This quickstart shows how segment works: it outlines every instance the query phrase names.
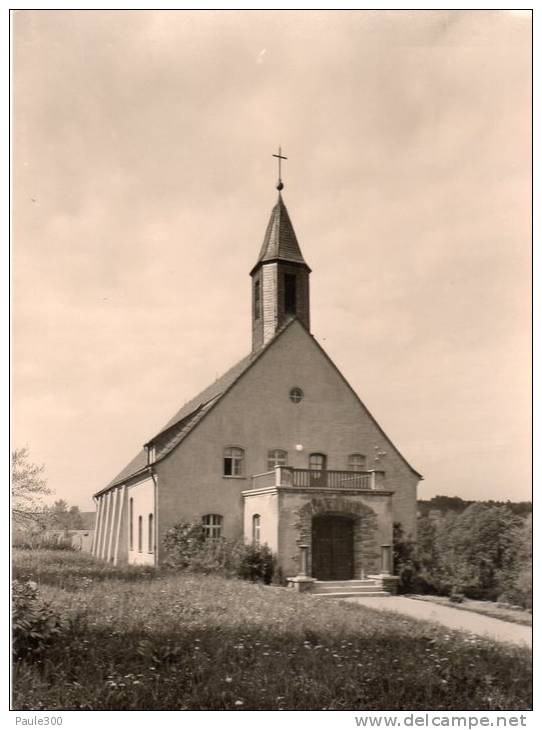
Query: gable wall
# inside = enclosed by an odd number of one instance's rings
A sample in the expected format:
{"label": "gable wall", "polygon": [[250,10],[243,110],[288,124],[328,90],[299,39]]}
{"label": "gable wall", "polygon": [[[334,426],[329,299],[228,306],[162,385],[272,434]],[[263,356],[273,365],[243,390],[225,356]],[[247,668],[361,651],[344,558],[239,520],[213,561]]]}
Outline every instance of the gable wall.
{"label": "gable wall", "polygon": [[[280,447],[288,451],[288,464],[295,467],[307,468],[310,452],[327,453],[329,469],[347,469],[347,455],[358,451],[367,455],[367,468],[385,469],[386,473],[385,488],[394,490],[393,503],[394,519],[402,522],[407,533],[415,534],[417,478],[378,430],[350,390],[302,327],[295,321],[269,348],[220,402],[208,414],[192,433],[163,461],[156,464],[158,486],[159,540],[170,526],[182,518],[199,520],[203,514],[218,513],[224,516],[224,535],[228,537],[242,536],[243,505],[241,491],[252,488],[250,475],[267,471],[267,450]],[[245,449],[245,478],[222,477],[224,446],[239,446]],[[306,395],[300,404],[293,404],[287,395],[293,386],[300,386]],[[373,462],[375,445],[388,453],[380,462]],[[296,451],[295,444],[303,444],[303,451]]]}

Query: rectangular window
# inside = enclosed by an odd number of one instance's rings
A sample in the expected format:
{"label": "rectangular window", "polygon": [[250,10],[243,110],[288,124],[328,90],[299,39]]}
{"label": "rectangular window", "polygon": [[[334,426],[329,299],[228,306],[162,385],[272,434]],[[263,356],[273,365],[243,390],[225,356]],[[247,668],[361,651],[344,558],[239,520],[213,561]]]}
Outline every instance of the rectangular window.
{"label": "rectangular window", "polygon": [[317,487],[327,486],[327,475],[326,471],[327,465],[327,458],[325,454],[319,453],[312,453],[309,457],[310,483],[310,486]]}
{"label": "rectangular window", "polygon": [[143,519],[141,515],[138,518],[138,552],[142,553],[143,547]]}
{"label": "rectangular window", "polygon": [[272,470],[277,466],[285,466],[287,463],[287,452],[283,450],[279,449],[268,450],[267,467],[268,471]]}
{"label": "rectangular window", "polygon": [[154,550],[154,542],[153,519],[153,515],[151,512],[148,516],[148,552],[153,554]]}
{"label": "rectangular window", "polygon": [[362,471],[366,469],[366,459],[365,455],[358,453],[350,454],[348,458],[348,470],[355,471]]}
{"label": "rectangular window", "polygon": [[129,549],[132,550],[134,549],[134,525],[133,518],[134,520],[133,505],[133,498],[130,498],[129,503]]}
{"label": "rectangular window", "polygon": [[326,455],[321,453],[312,453],[309,457],[309,469],[318,471],[326,469],[326,464],[327,462]]}
{"label": "rectangular window", "polygon": [[237,447],[228,447],[224,449],[224,457],[223,472],[224,476],[242,476],[243,474],[244,450]]}
{"label": "rectangular window", "polygon": [[254,514],[252,521],[252,530],[253,534],[252,536],[254,545],[259,547],[260,543],[260,538],[261,520],[259,514]]}
{"label": "rectangular window", "polygon": [[221,515],[217,514],[209,514],[202,517],[202,523],[207,537],[213,539],[217,539],[221,537],[222,533],[222,525],[223,519]]}
{"label": "rectangular window", "polygon": [[287,313],[296,314],[296,298],[297,300],[296,284],[297,278],[295,274],[285,274],[285,312]]}

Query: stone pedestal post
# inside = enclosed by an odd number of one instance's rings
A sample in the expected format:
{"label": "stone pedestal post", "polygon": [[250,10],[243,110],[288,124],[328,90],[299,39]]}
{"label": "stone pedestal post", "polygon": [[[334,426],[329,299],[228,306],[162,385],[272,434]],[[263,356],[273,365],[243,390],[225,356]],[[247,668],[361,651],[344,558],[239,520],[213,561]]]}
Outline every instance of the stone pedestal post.
{"label": "stone pedestal post", "polygon": [[300,569],[298,575],[294,577],[287,578],[288,586],[300,592],[310,591],[313,585],[317,580],[307,575],[308,569],[308,545],[304,544],[299,544],[300,554]]}
{"label": "stone pedestal post", "polygon": [[308,545],[304,544],[299,544],[300,554],[300,569],[299,576],[307,577],[308,568]]}
{"label": "stone pedestal post", "polygon": [[381,546],[381,575],[390,575],[392,571],[391,560],[391,545],[387,544]]}

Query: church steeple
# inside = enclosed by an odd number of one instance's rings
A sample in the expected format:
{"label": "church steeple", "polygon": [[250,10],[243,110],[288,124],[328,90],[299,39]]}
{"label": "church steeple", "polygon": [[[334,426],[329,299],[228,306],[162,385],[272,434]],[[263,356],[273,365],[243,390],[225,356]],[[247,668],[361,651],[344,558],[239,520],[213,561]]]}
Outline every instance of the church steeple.
{"label": "church steeple", "polygon": [[311,270],[304,259],[296,237],[295,232],[281,194],[283,186],[279,170],[279,181],[277,185],[279,192],[278,200],[272,211],[257,262],[250,274],[252,278],[252,337],[253,351],[258,349],[274,336],[279,327],[291,316],[296,316],[310,330],[309,277]]}

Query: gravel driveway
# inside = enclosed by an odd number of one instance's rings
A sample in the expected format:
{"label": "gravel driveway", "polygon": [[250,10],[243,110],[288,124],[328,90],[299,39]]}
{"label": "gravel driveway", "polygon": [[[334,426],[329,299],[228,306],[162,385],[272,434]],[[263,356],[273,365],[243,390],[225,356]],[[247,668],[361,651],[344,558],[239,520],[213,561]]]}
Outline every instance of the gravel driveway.
{"label": "gravel driveway", "polygon": [[470,612],[401,596],[390,596],[388,597],[349,597],[342,600],[359,604],[375,609],[400,613],[415,618],[441,624],[449,628],[489,637],[498,641],[506,642],[532,647],[532,632],[531,627],[512,623]]}

